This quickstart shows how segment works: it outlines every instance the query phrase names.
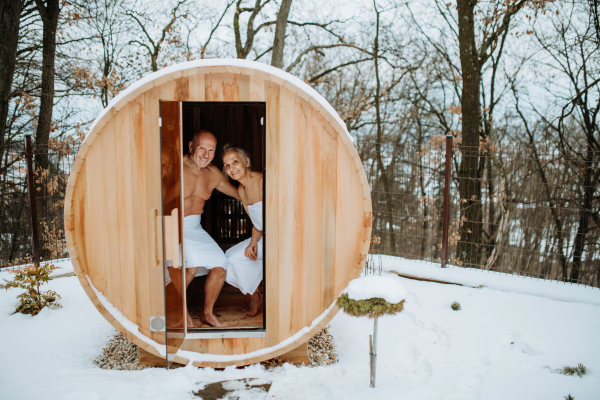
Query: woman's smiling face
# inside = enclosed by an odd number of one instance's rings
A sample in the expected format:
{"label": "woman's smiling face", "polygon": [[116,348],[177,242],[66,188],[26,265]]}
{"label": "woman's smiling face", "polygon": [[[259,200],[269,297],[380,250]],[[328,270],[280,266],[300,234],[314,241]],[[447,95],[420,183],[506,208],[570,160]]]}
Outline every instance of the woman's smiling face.
{"label": "woman's smiling face", "polygon": [[244,161],[236,151],[231,151],[226,153],[223,157],[223,163],[225,172],[234,180],[238,181],[246,175],[249,171],[247,165],[249,164],[249,160]]}

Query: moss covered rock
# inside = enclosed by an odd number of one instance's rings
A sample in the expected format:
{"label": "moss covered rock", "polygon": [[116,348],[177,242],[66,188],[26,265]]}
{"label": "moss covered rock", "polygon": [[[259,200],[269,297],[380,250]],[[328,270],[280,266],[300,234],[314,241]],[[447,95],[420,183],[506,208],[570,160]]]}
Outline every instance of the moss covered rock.
{"label": "moss covered rock", "polygon": [[349,298],[348,294],[345,293],[340,296],[337,301],[337,305],[348,315],[356,317],[367,316],[371,318],[380,316],[397,314],[403,310],[403,305],[405,300],[403,300],[398,303],[389,303],[381,298],[375,298],[363,300],[354,300]]}

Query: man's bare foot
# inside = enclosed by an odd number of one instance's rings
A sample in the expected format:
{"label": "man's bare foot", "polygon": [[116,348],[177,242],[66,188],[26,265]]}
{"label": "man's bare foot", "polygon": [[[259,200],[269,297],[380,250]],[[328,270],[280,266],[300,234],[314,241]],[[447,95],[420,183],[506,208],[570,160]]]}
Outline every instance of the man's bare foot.
{"label": "man's bare foot", "polygon": [[246,313],[245,314],[250,317],[254,317],[255,316],[259,313],[263,306],[263,295],[257,290],[251,297],[250,307]]}
{"label": "man's bare foot", "polygon": [[212,313],[203,312],[203,317],[202,315],[201,321],[206,324],[210,325],[214,327],[227,327],[227,324],[223,323],[217,319],[217,317]]}
{"label": "man's bare foot", "polygon": [[246,302],[244,308],[242,310],[245,314],[250,308],[251,300],[251,296],[250,294],[246,294],[245,296],[246,298]]}

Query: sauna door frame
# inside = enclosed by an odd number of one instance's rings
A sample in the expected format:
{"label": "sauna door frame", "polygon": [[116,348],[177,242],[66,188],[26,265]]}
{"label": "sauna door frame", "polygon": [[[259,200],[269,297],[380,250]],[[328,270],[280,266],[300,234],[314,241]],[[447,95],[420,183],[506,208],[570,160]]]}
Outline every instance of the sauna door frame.
{"label": "sauna door frame", "polygon": [[[235,333],[240,333],[239,338],[248,338],[241,332],[259,332],[266,334],[267,325],[266,318],[267,301],[266,268],[266,235],[265,231],[266,211],[266,176],[267,172],[266,163],[266,138],[267,106],[265,101],[183,101],[159,100],[159,114],[162,109],[160,105],[160,101],[178,103],[178,113],[180,137],[179,161],[180,181],[180,197],[181,195],[179,219],[180,225],[179,229],[182,245],[183,247],[184,239],[183,219],[185,214],[183,196],[183,181],[182,177],[183,171],[183,159],[185,151],[183,146],[187,145],[184,141],[185,136],[184,132],[183,109],[183,105],[193,103],[200,105],[220,105],[224,106],[233,105],[262,105],[264,111],[261,117],[261,125],[260,134],[262,137],[262,164],[263,182],[262,186],[263,196],[262,206],[263,226],[263,236],[262,240],[263,254],[263,310],[262,327],[226,327],[222,328],[206,327],[208,328],[201,327],[183,328],[183,338],[190,338],[190,335],[199,334],[215,334],[222,338],[221,334],[225,334],[230,338],[236,338]],[[162,127],[164,124],[161,117],[161,158],[162,156]],[[184,322],[187,317],[187,306],[184,302]],[[166,285],[165,288],[165,316],[167,315],[166,292]],[[161,204],[164,211],[164,198],[161,192]],[[219,157],[221,153],[217,151],[214,157]],[[182,253],[183,263],[185,265],[185,255]],[[183,300],[185,303],[187,297],[184,293]],[[165,233],[163,228],[163,244]],[[175,334],[178,337],[182,334]]]}

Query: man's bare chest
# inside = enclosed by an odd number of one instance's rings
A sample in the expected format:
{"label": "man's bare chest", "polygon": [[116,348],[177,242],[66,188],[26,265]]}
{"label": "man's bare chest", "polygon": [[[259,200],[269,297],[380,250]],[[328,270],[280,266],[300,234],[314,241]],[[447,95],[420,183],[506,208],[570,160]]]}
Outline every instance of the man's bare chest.
{"label": "man's bare chest", "polygon": [[198,199],[207,200],[211,197],[212,191],[216,188],[217,182],[209,176],[206,176],[198,174],[190,174],[184,178],[184,198],[193,200],[194,199]]}

